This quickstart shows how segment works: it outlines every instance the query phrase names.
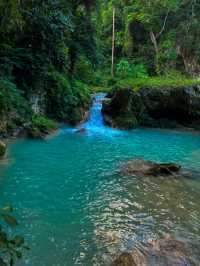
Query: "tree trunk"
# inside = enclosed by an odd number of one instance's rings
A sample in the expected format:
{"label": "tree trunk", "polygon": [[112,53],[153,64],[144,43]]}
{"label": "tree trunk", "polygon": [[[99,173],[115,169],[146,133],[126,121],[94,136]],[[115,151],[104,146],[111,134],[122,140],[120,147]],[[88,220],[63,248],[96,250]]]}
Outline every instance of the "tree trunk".
{"label": "tree trunk", "polygon": [[159,59],[159,50],[156,37],[154,33],[152,32],[154,31],[150,31],[150,38],[152,43],[154,47],[155,53],[155,61],[156,73],[159,74],[160,74],[160,70]]}
{"label": "tree trunk", "polygon": [[115,48],[115,8],[113,8],[113,25],[112,40],[112,60],[111,71],[111,75],[114,79],[114,62]]}
{"label": "tree trunk", "polygon": [[200,65],[198,64],[196,59],[185,49],[184,49],[179,45],[177,45],[176,49],[178,54],[181,56],[184,64],[185,72],[191,75],[192,76],[200,78]]}

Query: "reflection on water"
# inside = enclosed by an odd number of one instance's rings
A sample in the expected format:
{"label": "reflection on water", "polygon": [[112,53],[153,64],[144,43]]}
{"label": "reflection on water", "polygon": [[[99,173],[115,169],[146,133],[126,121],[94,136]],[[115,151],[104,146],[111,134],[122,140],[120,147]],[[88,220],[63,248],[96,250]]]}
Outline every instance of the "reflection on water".
{"label": "reflection on water", "polygon": [[[45,141],[21,140],[12,144],[10,148],[10,156],[15,159],[14,163],[7,165],[1,166],[2,183],[0,187],[1,203],[13,202],[17,215],[20,221],[19,232],[24,234],[31,249],[25,256],[22,265],[35,266],[65,266],[82,265],[87,266],[98,265],[102,266],[108,265],[113,255],[120,250],[128,250],[132,247],[148,240],[158,238],[168,233],[185,242],[190,255],[198,264],[200,260],[200,179],[199,175],[200,167],[199,153],[200,147],[200,136],[188,133],[171,131],[139,129],[128,132],[115,130],[104,127],[100,110],[103,94],[96,98],[89,121],[82,125],[87,131],[82,134],[74,134],[75,129],[62,129],[58,135]],[[165,180],[149,177],[141,178],[117,175],[116,170],[121,162],[139,157],[160,162],[167,162],[171,161],[179,163],[185,168],[197,171],[195,178],[176,180]]]}

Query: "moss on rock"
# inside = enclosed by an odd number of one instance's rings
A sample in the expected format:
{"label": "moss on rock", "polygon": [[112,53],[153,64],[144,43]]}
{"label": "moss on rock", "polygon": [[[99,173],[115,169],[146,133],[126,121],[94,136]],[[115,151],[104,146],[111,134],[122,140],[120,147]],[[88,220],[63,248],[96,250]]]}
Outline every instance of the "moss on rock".
{"label": "moss on rock", "polygon": [[127,89],[122,89],[116,90],[113,94],[112,98],[104,101],[102,111],[104,115],[105,123],[111,125],[111,126],[123,129],[130,129],[138,126],[140,122],[142,114],[143,114],[144,107],[139,94],[135,92],[130,88],[125,88]]}
{"label": "moss on rock", "polygon": [[144,126],[166,128],[189,127],[199,124],[200,118],[200,85],[193,85],[195,86],[181,87],[165,87],[161,88],[149,87],[143,87],[137,91],[134,91],[130,88],[118,89],[114,91],[109,99],[104,102],[102,111],[104,116],[105,122],[111,126],[126,129],[134,128],[139,125]]}
{"label": "moss on rock", "polygon": [[53,121],[45,117],[36,115],[38,116],[34,116],[32,119],[30,127],[28,129],[28,136],[31,138],[43,138],[47,135],[51,133],[57,129],[57,124]]}

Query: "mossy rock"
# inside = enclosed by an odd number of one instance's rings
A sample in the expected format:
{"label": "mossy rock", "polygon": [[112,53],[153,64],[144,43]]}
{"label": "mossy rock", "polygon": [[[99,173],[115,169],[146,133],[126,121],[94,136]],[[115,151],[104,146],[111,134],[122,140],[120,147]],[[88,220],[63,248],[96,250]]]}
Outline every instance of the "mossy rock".
{"label": "mossy rock", "polygon": [[117,128],[126,129],[130,129],[134,128],[138,126],[141,119],[141,117],[144,111],[144,108],[143,103],[139,94],[134,92],[131,88],[128,88],[124,89],[119,89],[115,91],[110,99],[106,99],[103,103],[102,114],[103,112],[105,123]]}
{"label": "mossy rock", "polygon": [[28,135],[30,138],[37,139],[41,139],[45,137],[45,135],[39,128],[35,127],[31,127],[28,131]]}
{"label": "mossy rock", "polygon": [[0,139],[0,158],[4,156],[6,152],[6,144],[2,141]]}
{"label": "mossy rock", "polygon": [[47,135],[51,133],[56,130],[58,126],[57,125],[55,122],[45,117],[41,116],[33,116],[32,119],[31,124],[27,131],[29,137],[32,138],[38,139],[39,138],[43,138]]}
{"label": "mossy rock", "polygon": [[122,129],[132,129],[137,127],[138,126],[138,122],[137,118],[133,115],[129,116],[118,116],[117,118],[113,119],[114,126],[115,125],[116,125],[115,127]]}

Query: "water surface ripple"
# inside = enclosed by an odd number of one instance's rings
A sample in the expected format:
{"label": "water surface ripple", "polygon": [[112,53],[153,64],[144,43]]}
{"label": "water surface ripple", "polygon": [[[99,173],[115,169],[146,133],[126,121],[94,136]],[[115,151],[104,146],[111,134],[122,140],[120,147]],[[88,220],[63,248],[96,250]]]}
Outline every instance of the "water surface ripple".
{"label": "water surface ripple", "polygon": [[153,238],[158,238],[168,233],[182,240],[186,243],[190,255],[199,266],[200,255],[200,178],[197,173],[193,178],[178,180],[162,180],[158,178],[143,178],[120,176],[115,172],[120,163],[133,158],[141,158],[165,162],[173,161],[192,171],[200,171],[200,136],[196,134],[174,131],[146,129],[137,129],[129,132],[114,130],[104,126],[100,112],[102,95],[98,95],[92,108],[90,120],[82,125],[87,131],[82,134],[75,133],[75,129],[67,128],[62,128],[58,134],[45,140],[19,140],[11,143],[9,153],[10,163],[0,166],[0,181],[1,205],[10,202],[14,205],[20,224],[17,230],[24,235],[31,249],[25,255],[23,261],[20,265],[37,266],[70,266],[77,265],[90,266],[97,265],[101,266],[108,265],[113,255],[120,250],[127,250],[134,246]]}

